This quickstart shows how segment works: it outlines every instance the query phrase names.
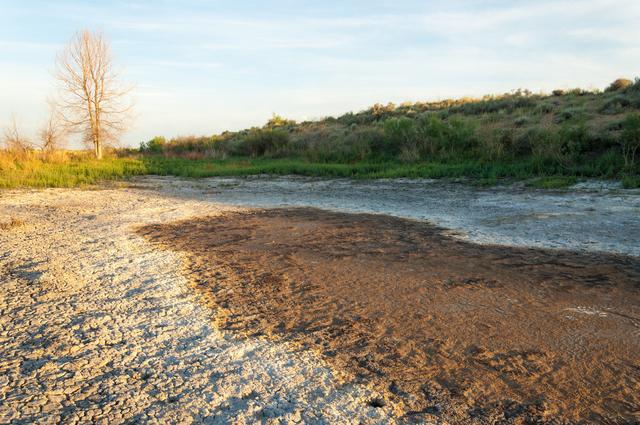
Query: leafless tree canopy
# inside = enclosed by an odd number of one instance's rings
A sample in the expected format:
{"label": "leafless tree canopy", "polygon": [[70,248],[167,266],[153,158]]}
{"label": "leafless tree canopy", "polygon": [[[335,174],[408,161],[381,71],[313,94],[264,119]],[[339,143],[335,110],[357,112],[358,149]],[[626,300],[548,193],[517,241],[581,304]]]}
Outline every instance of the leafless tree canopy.
{"label": "leafless tree canopy", "polygon": [[6,148],[12,151],[21,152],[27,151],[31,145],[28,139],[23,135],[19,129],[15,115],[12,115],[8,126],[4,128],[3,135],[3,143]]}
{"label": "leafless tree canopy", "polygon": [[63,148],[66,141],[67,134],[67,130],[63,124],[55,103],[51,102],[50,103],[49,117],[40,130],[39,134],[40,146],[43,152],[49,153],[59,149]]}
{"label": "leafless tree canopy", "polygon": [[130,90],[119,85],[117,73],[113,66],[109,43],[101,33],[84,30],[75,34],[68,45],[57,58],[56,77],[60,83],[61,97],[58,103],[61,116],[66,127],[71,131],[81,133],[85,142],[93,147],[96,157],[101,159],[103,148],[106,144],[113,143],[126,128],[130,117],[131,105],[126,103],[126,96]]}

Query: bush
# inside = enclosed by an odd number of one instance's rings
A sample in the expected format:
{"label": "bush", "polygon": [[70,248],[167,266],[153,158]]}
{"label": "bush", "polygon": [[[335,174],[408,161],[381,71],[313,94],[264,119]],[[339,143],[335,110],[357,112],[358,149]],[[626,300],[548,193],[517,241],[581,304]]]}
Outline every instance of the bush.
{"label": "bush", "polygon": [[377,103],[370,109],[366,112],[371,116],[374,121],[381,121],[391,116],[395,112],[396,108],[395,104],[391,103],[384,105]]}
{"label": "bush", "polygon": [[552,91],[552,95],[557,97],[562,96],[565,94],[565,91],[561,89],[556,89]]}
{"label": "bush", "polygon": [[450,153],[459,153],[461,154],[466,153],[470,154],[472,149],[477,143],[475,132],[475,128],[471,123],[458,119],[449,120],[449,141]]}
{"label": "bush", "polygon": [[558,139],[552,131],[540,128],[531,128],[519,137],[516,143],[516,154],[523,156],[532,155],[535,159],[543,161],[555,161],[561,159],[562,155]]}
{"label": "bush", "polygon": [[572,88],[574,89],[569,89],[566,93],[567,95],[580,96],[585,96],[592,93],[590,91],[579,88]]}
{"label": "bush", "polygon": [[240,146],[241,146],[245,154],[252,157],[267,156],[278,156],[289,143],[289,133],[283,130],[269,129],[251,129],[243,140]]}
{"label": "bush", "polygon": [[626,92],[640,92],[640,78],[638,77],[636,77],[634,83],[626,88],[625,91]]}
{"label": "bush", "polygon": [[583,123],[578,125],[570,126],[564,126],[558,133],[559,136],[560,150],[562,154],[571,158],[575,158],[579,155],[590,150],[592,147],[590,135],[587,128]]}
{"label": "bush", "polygon": [[512,153],[517,157],[523,157],[528,156],[532,154],[535,141],[536,134],[536,129],[531,129],[521,134],[517,138],[513,139],[513,133],[510,134],[512,138],[510,142],[509,147]]}
{"label": "bush", "polygon": [[492,134],[487,137],[481,137],[481,142],[480,153],[484,159],[495,160],[500,158],[512,150],[514,141],[514,133],[513,129],[505,129],[501,128],[493,130]]}
{"label": "bush", "polygon": [[557,111],[554,121],[559,124],[579,117],[583,115],[584,111],[582,108],[570,107],[558,112]]}
{"label": "bush", "polygon": [[550,102],[541,102],[535,109],[534,113],[539,115],[543,115],[547,114],[552,113],[554,109],[554,105]]}
{"label": "bush", "polygon": [[535,107],[536,103],[535,98],[527,92],[519,91],[513,94],[509,94],[498,97],[484,99],[480,101],[470,102],[451,107],[450,111],[454,113],[461,113],[467,115],[477,115],[502,112],[511,113],[517,109],[525,109]]}
{"label": "bush", "polygon": [[419,140],[419,149],[422,156],[425,157],[434,156],[445,147],[449,139],[449,128],[445,121],[433,114],[427,114],[420,117],[417,121],[416,136]]}
{"label": "bush", "polygon": [[631,102],[628,98],[621,94],[619,94],[605,102],[599,110],[599,112],[608,115],[613,115],[618,114],[622,112],[627,108],[631,106]]}
{"label": "bush", "polygon": [[394,156],[398,154],[404,149],[417,149],[417,141],[415,124],[414,120],[405,117],[401,118],[395,118],[389,119],[384,122],[384,131],[386,138],[386,142],[382,147],[383,151],[379,153],[383,156]]}
{"label": "bush", "polygon": [[521,116],[517,118],[516,118],[514,122],[515,127],[522,127],[529,123],[530,120],[529,117],[525,116]]}
{"label": "bush", "polygon": [[265,124],[264,128],[271,129],[282,127],[292,127],[296,125],[296,121],[287,119],[280,116],[274,113],[269,121]]}
{"label": "bush", "polygon": [[318,131],[308,134],[301,138],[297,138],[294,142],[296,151],[307,159],[313,162],[332,162],[351,163],[364,160],[372,156],[376,146],[382,146],[385,142],[385,137],[383,131],[376,127],[366,127],[364,128],[357,128],[347,132],[337,130],[329,131]]}
{"label": "bush", "polygon": [[161,136],[157,136],[146,142],[142,142],[140,145],[140,150],[141,152],[158,154],[163,152],[164,148],[166,144],[166,139]]}
{"label": "bush", "polygon": [[634,85],[634,82],[628,79],[620,78],[618,79],[617,79],[608,86],[606,90],[607,92],[617,91],[629,88],[630,86]]}
{"label": "bush", "polygon": [[362,129],[358,128],[353,130],[345,137],[344,144],[347,149],[345,157],[346,161],[356,161],[363,160],[372,155],[372,146],[377,146],[384,141],[384,134],[378,127],[367,127]]}
{"label": "bush", "polygon": [[626,167],[633,167],[635,164],[635,159],[637,152],[640,148],[640,114],[630,114],[624,121],[620,143],[622,148]]}

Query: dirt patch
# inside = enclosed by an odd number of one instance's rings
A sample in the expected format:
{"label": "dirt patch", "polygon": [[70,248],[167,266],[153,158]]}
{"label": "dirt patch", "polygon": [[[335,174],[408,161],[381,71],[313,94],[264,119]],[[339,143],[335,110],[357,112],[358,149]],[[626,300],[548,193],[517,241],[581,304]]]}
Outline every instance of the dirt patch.
{"label": "dirt patch", "polygon": [[[640,419],[640,260],[633,257],[479,245],[448,237],[440,229],[420,222],[378,215],[332,213],[314,209],[279,209],[229,214],[141,228],[139,232],[158,244],[187,253],[189,277],[217,309],[216,319],[221,327],[248,335],[260,335],[293,341],[320,353],[335,366],[349,373],[354,379],[373,382],[408,419],[442,415],[452,422],[598,422],[623,423]],[[384,400],[373,400],[372,405],[384,405]]]}

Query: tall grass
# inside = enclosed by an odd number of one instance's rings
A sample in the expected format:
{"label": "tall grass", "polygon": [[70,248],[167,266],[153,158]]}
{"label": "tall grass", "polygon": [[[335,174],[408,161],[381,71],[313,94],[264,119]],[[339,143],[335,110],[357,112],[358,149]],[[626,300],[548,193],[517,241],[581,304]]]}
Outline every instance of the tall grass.
{"label": "tall grass", "polygon": [[539,187],[554,188],[572,184],[580,178],[607,177],[622,177],[626,187],[640,187],[640,179],[633,175],[619,176],[612,171],[607,161],[596,162],[567,167],[554,163],[528,158],[513,162],[492,162],[470,159],[463,161],[405,163],[397,161],[363,161],[351,163],[310,162],[303,158],[257,159],[235,158],[220,160],[200,159],[192,160],[178,157],[148,156],[137,158],[108,158],[98,161],[86,156],[75,156],[55,159],[33,156],[26,158],[16,158],[3,153],[0,157],[0,188],[37,187],[71,187],[93,185],[106,180],[125,180],[138,175],[169,175],[188,178],[199,178],[219,176],[278,175],[296,175],[322,177],[367,179],[386,178],[439,178],[466,179],[483,184],[493,184],[506,179],[520,180],[538,178],[532,185]]}
{"label": "tall grass", "polygon": [[140,160],[131,158],[107,158],[99,161],[91,158],[87,155],[59,153],[53,156],[30,152],[19,154],[14,154],[10,152],[0,152],[0,188],[33,187],[71,187],[95,184],[104,180],[124,179],[134,175],[145,174],[146,170],[145,164]]}

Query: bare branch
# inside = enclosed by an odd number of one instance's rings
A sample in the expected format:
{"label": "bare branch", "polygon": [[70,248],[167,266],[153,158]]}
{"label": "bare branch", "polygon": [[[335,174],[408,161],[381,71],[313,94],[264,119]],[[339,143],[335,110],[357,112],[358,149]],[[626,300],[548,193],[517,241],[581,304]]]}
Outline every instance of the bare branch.
{"label": "bare branch", "polygon": [[9,122],[8,126],[4,128],[2,141],[4,145],[8,150],[20,153],[24,153],[31,148],[31,144],[29,140],[23,135],[19,129],[15,115],[12,115]]}
{"label": "bare branch", "polygon": [[49,101],[49,115],[47,120],[39,132],[40,149],[47,154],[60,149],[65,145],[68,129],[61,118],[61,114],[53,101]]}
{"label": "bare branch", "polygon": [[59,122],[64,123],[67,130],[82,134],[84,140],[94,148],[96,157],[101,158],[104,145],[115,143],[122,133],[126,130],[131,117],[132,104],[126,103],[126,97],[130,89],[121,87],[118,83],[118,75],[114,70],[109,44],[102,33],[85,30],[76,33],[67,46],[57,57],[56,77],[60,85],[61,96],[58,102]]}

